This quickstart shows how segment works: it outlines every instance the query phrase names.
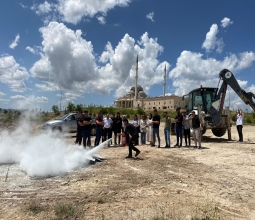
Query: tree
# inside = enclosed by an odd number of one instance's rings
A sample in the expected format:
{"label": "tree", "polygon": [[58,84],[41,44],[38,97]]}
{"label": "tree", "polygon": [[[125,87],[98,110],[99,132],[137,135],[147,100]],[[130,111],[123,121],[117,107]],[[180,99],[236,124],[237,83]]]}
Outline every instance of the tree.
{"label": "tree", "polygon": [[69,113],[75,110],[75,105],[73,103],[69,102],[67,106],[67,109]]}
{"label": "tree", "polygon": [[137,111],[138,115],[141,115],[145,113],[145,111],[140,107],[138,107]]}
{"label": "tree", "polygon": [[59,109],[57,105],[53,105],[52,107],[52,111],[53,111],[55,115],[59,115]]}
{"label": "tree", "polygon": [[83,111],[83,105],[82,104],[78,104],[76,107],[76,111],[81,112]]}

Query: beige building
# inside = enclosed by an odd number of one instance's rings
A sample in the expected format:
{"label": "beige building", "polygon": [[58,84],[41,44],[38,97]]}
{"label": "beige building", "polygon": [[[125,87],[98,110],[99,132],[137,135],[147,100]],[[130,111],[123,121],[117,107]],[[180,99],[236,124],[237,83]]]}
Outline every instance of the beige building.
{"label": "beige building", "polygon": [[114,102],[117,108],[131,108],[136,109],[140,107],[141,108],[146,111],[149,111],[155,109],[155,108],[159,110],[173,110],[177,108],[177,107],[181,107],[183,110],[187,104],[187,99],[182,100],[182,97],[177,96],[173,95],[169,96],[165,96],[166,78],[166,68],[165,66],[164,77],[163,92],[163,96],[157,97],[147,97],[141,86],[137,84],[138,80],[138,58],[137,56],[136,67],[135,86],[131,87],[130,91],[125,95],[124,96],[119,98]]}
{"label": "beige building", "polygon": [[[142,91],[144,90],[140,90],[140,94],[138,91],[138,98],[136,99],[134,98],[133,87],[132,87],[128,93],[124,96],[120,98],[115,101],[115,104],[117,108],[133,108],[135,109],[139,107],[146,111],[149,111],[155,109],[155,108],[159,110],[173,110],[177,108],[177,107],[181,107],[183,110],[187,104],[187,99],[182,100],[182,97],[176,96],[175,95],[158,97],[147,97],[147,95]],[[141,85],[138,87],[142,89]]]}

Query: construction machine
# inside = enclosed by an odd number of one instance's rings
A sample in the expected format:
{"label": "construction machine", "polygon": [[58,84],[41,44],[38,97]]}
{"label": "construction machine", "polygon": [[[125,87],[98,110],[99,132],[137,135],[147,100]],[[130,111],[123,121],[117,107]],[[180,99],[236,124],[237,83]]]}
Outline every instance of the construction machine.
{"label": "construction machine", "polygon": [[202,134],[204,134],[207,129],[211,129],[213,134],[218,137],[223,136],[228,130],[228,139],[232,140],[231,139],[231,135],[230,112],[229,107],[223,108],[227,90],[227,87],[230,86],[234,92],[238,95],[245,104],[249,105],[255,112],[255,104],[253,100],[255,96],[252,92],[246,92],[242,89],[234,76],[232,72],[227,69],[223,69],[219,74],[219,82],[217,88],[203,87],[198,88],[193,90],[183,97],[188,96],[188,102],[186,110],[187,114],[189,114],[194,110],[199,117],[202,121]]}

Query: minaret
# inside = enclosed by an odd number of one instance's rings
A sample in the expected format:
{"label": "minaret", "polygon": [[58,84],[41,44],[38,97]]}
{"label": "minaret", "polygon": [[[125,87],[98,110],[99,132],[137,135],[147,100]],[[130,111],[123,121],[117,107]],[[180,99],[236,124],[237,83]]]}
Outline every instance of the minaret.
{"label": "minaret", "polygon": [[164,74],[164,78],[163,91],[163,95],[165,98],[166,86],[166,66],[165,64]]}
{"label": "minaret", "polygon": [[136,70],[135,83],[135,100],[137,100],[137,95],[138,91],[137,90],[138,76],[138,56],[137,54],[136,66]]}

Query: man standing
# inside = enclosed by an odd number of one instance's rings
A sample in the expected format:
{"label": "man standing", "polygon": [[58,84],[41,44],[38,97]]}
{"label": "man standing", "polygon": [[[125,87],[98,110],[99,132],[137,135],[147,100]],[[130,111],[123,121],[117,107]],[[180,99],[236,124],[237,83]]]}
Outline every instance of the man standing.
{"label": "man standing", "polygon": [[121,113],[117,112],[117,116],[115,118],[113,122],[113,126],[114,138],[114,146],[117,146],[117,136],[118,136],[118,142],[118,146],[120,146],[120,135],[119,137],[117,134],[121,133],[122,125],[122,117],[121,119],[120,114]]}
{"label": "man standing", "polygon": [[181,113],[180,112],[180,107],[179,107],[176,109],[177,115],[175,118],[176,131],[176,135],[177,141],[175,146],[173,147],[181,147],[182,145],[182,128],[183,118]]}
{"label": "man standing", "polygon": [[240,108],[237,110],[236,117],[236,125],[239,137],[239,142],[243,142],[243,133],[242,135],[243,121],[244,115],[241,109]]}
{"label": "man standing", "polygon": [[[92,120],[90,116],[88,115],[88,111],[83,112],[85,113],[83,121],[83,142],[84,148],[86,148],[86,144],[90,149],[91,147],[91,126]],[[87,144],[86,142],[87,139]]]}
{"label": "man standing", "polygon": [[185,141],[186,147],[189,146],[190,146],[190,123],[189,118],[186,114],[186,112],[182,112],[183,120],[183,125],[184,131]]}
{"label": "man standing", "polygon": [[95,142],[95,146],[98,146],[99,145],[102,134],[103,127],[104,123],[103,120],[101,111],[100,113],[99,111],[98,116],[96,119],[96,135]]}
{"label": "man standing", "polygon": [[168,116],[168,113],[166,111],[164,112],[165,124],[164,133],[166,145],[165,148],[170,148],[170,138],[171,124],[171,120]]}
{"label": "man standing", "polygon": [[153,129],[153,145],[151,146],[155,146],[156,138],[157,135],[158,143],[158,148],[160,148],[160,142],[159,129],[160,121],[160,117],[157,112],[157,109],[154,109],[154,115],[152,119]]}
{"label": "man standing", "polygon": [[83,114],[81,113],[79,113],[77,120],[77,132],[76,141],[73,143],[81,145],[82,140],[83,136],[83,126],[84,128],[83,119]]}
{"label": "man standing", "polygon": [[[112,138],[112,128],[113,122],[111,118],[110,119],[109,114],[107,114],[103,121],[104,122],[103,135],[103,142],[111,138]],[[110,143],[107,145],[110,146]],[[107,139],[106,137],[107,135]]]}
{"label": "man standing", "polygon": [[[138,139],[138,133],[136,127],[132,124],[128,123],[128,121],[125,117],[123,120],[123,122],[125,129],[125,133],[127,136],[131,135],[131,139],[129,141],[129,153],[127,157],[125,158],[132,158],[132,150],[136,151],[135,157],[139,155],[140,153],[140,152],[134,145],[134,144]],[[120,133],[119,135],[121,135]]]}
{"label": "man standing", "polygon": [[192,111],[192,120],[193,136],[195,144],[194,148],[197,148],[197,141],[198,143],[198,149],[201,149],[201,145],[200,130],[200,121],[199,117],[195,114],[195,111]]}

